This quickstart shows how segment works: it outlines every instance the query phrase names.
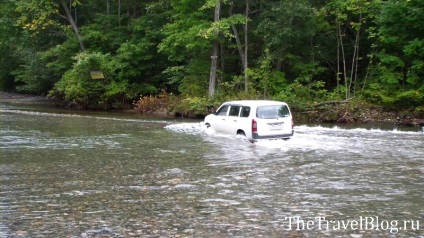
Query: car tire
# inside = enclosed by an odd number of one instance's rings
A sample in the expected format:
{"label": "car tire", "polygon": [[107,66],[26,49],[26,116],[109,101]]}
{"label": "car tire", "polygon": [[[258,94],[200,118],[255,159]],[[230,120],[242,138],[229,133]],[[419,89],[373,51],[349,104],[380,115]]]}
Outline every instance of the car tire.
{"label": "car tire", "polygon": [[241,131],[237,133],[237,135],[246,137],[245,133],[242,131]]}
{"label": "car tire", "polygon": [[245,133],[243,132],[245,131],[238,131],[237,134],[237,138],[244,140],[247,140],[247,137]]}

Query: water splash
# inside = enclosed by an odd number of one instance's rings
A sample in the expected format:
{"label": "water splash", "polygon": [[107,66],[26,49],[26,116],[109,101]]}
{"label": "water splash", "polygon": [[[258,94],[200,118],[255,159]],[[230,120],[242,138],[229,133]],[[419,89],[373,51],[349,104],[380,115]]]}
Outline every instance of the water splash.
{"label": "water splash", "polygon": [[[386,147],[398,143],[407,143],[404,136],[412,138],[411,144],[418,143],[415,137],[423,134],[419,131],[403,131],[396,128],[389,130],[370,128],[372,129],[362,128],[343,128],[336,126],[330,127],[301,125],[295,127],[295,133],[293,137],[287,141],[278,139],[274,140],[260,140],[253,144],[257,147],[267,148],[272,150],[277,149],[283,151],[289,151],[293,150],[300,151],[336,151],[352,153],[360,153],[363,149],[364,143]],[[179,123],[167,125],[166,129],[174,132],[195,135],[205,135],[206,140],[211,140],[217,143],[222,143],[222,139],[232,139],[243,140],[240,136],[217,133],[213,129],[205,127],[201,121],[197,123]],[[401,136],[404,138],[402,141],[396,142]]]}
{"label": "water splash", "polygon": [[4,109],[0,109],[0,113],[10,113],[26,115],[37,116],[59,117],[70,118],[85,118],[89,119],[106,120],[118,121],[133,122],[157,123],[163,124],[167,124],[171,123],[169,121],[161,120],[157,120],[135,119],[125,118],[109,117],[99,116],[87,115],[60,113],[38,112],[34,111],[16,110]]}
{"label": "water splash", "polygon": [[[300,133],[315,134],[319,135],[321,134],[338,133],[336,134],[344,133],[355,134],[359,133],[372,134],[376,135],[377,134],[419,134],[422,132],[416,131],[405,131],[394,128],[390,130],[386,130],[377,128],[373,128],[369,129],[365,128],[356,128],[350,129],[346,128],[342,128],[338,126],[329,127],[300,125],[301,126],[295,126],[295,133]],[[190,134],[198,134],[202,133],[213,134],[219,134],[212,130],[214,129],[206,128],[202,121],[197,123],[180,123],[172,124],[165,126],[165,129],[176,132]],[[423,132],[424,132],[424,127],[422,128]]]}

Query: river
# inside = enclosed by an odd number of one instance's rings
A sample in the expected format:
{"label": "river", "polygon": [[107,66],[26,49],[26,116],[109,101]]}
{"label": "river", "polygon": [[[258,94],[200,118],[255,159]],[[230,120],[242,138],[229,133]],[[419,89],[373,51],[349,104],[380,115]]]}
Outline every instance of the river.
{"label": "river", "polygon": [[0,170],[1,176],[0,237],[424,237],[424,133],[418,128],[343,127],[339,125],[296,125],[294,137],[288,141],[276,140],[252,144],[240,138],[218,134],[203,127],[200,121],[155,118],[129,114],[69,111],[26,104],[2,103],[0,110],[1,115],[0,134],[1,158]]}

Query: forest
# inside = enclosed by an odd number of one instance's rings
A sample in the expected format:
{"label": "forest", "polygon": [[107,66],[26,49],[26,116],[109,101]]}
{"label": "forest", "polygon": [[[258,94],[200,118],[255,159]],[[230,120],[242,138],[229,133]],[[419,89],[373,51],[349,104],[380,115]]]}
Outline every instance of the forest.
{"label": "forest", "polygon": [[0,90],[27,93],[61,98],[71,105],[86,109],[103,109],[118,108],[124,105],[135,105],[142,111],[153,110],[157,107],[166,107],[170,111],[183,111],[201,114],[227,100],[236,99],[269,99],[286,101],[297,111],[315,111],[317,105],[327,107],[342,105],[346,111],[356,107],[378,107],[387,110],[407,110],[415,115],[424,115],[424,1],[419,0],[145,0],[1,0],[0,13]]}

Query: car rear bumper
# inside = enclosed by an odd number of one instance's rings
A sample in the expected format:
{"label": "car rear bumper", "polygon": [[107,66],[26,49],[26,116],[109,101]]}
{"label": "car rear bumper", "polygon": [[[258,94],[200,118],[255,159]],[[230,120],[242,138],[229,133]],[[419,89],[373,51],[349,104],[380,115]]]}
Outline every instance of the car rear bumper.
{"label": "car rear bumper", "polygon": [[257,133],[252,133],[252,138],[253,140],[262,139],[278,139],[289,138],[293,136],[294,135],[294,131],[293,129],[291,134],[283,134],[271,135],[261,136]]}

